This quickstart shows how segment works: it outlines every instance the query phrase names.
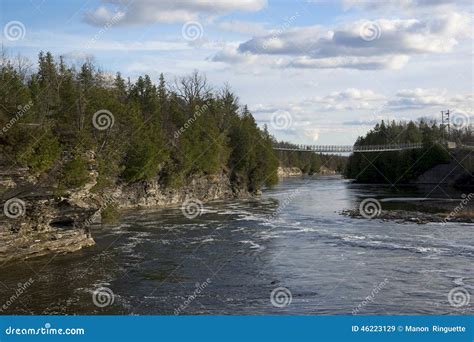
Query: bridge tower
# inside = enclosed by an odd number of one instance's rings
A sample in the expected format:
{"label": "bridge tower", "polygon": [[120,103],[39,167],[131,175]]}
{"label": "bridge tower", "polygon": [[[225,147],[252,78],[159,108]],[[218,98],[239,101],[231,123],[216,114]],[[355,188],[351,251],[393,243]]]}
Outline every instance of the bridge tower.
{"label": "bridge tower", "polygon": [[447,126],[448,140],[450,136],[450,111],[449,109],[445,111],[441,111],[442,120],[441,122],[441,126],[443,138],[443,140],[447,140],[444,135],[445,135],[445,129]]}

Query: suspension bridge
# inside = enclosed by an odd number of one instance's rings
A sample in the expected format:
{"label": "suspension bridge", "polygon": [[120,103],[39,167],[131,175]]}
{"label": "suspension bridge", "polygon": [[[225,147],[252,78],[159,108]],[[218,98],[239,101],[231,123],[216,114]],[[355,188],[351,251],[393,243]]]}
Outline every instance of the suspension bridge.
{"label": "suspension bridge", "polygon": [[274,144],[274,150],[287,151],[310,152],[314,152],[321,153],[325,152],[330,153],[346,153],[369,152],[397,151],[423,148],[423,143],[409,143],[405,144],[397,144],[375,145],[366,145],[362,146],[350,145],[295,145],[287,146],[280,144]]}

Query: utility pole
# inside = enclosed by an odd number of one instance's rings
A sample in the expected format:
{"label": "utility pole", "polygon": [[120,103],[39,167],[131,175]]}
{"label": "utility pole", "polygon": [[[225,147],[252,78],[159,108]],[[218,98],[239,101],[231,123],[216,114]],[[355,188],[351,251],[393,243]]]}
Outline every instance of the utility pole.
{"label": "utility pole", "polygon": [[444,136],[445,132],[445,127],[447,127],[448,137],[449,140],[450,132],[450,111],[448,110],[445,111],[441,111],[442,119],[441,127],[442,129],[443,140],[445,140]]}

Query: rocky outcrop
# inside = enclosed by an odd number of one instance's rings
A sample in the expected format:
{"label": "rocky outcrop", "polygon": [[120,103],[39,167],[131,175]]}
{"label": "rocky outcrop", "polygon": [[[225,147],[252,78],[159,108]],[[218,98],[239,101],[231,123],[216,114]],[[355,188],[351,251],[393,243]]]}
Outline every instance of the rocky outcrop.
{"label": "rocky outcrop", "polygon": [[[409,223],[424,224],[436,222],[437,223],[444,223],[444,224],[452,222],[465,223],[474,223],[474,213],[468,211],[456,214],[455,216],[448,213],[432,213],[416,211],[398,210],[382,210],[371,219],[378,219],[384,221],[393,221],[399,223]],[[348,209],[340,212],[341,215],[359,219],[370,219],[370,218],[361,214],[360,210],[356,209]]]}
{"label": "rocky outcrop", "polygon": [[[3,167],[4,171],[0,173],[0,182],[3,186],[1,195],[2,203],[2,214],[0,218],[0,263],[6,262],[17,259],[25,259],[44,255],[50,253],[64,253],[78,250],[94,244],[93,240],[84,228],[79,228],[82,222],[88,219],[96,210],[92,204],[78,204],[74,198],[77,192],[71,191],[65,197],[59,198],[53,196],[53,189],[47,178],[35,177],[30,174],[27,169],[17,168],[7,168]],[[78,192],[84,190],[79,188]]]}
{"label": "rocky outcrop", "polygon": [[335,170],[327,168],[328,167],[322,166],[321,165],[319,172],[320,175],[334,175],[338,173]]}
{"label": "rocky outcrop", "polygon": [[277,173],[279,178],[291,177],[295,177],[302,176],[303,174],[302,170],[296,167],[278,167]]}
{"label": "rocky outcrop", "polygon": [[190,178],[187,183],[176,189],[167,188],[160,184],[159,179],[146,182],[141,182],[128,185],[119,186],[109,193],[119,208],[139,208],[164,207],[179,204],[189,199],[194,199],[206,202],[211,200],[248,197],[250,193],[241,188],[236,188],[231,184],[230,179],[226,174],[222,173],[217,175]]}
{"label": "rocky outcrop", "polygon": [[119,209],[136,208],[156,208],[180,204],[187,200],[198,200],[204,202],[218,199],[239,198],[251,196],[245,186],[237,187],[231,183],[229,176],[224,172],[218,175],[189,178],[186,183],[177,189],[165,188],[158,179],[130,184],[118,184],[114,187],[105,191],[105,195],[99,195],[90,190],[95,186],[98,174],[94,166],[94,157],[91,153],[89,161],[90,169],[90,181],[80,188],[66,190],[61,197],[55,196],[51,174],[33,178],[26,169],[9,169],[0,167],[5,170],[0,176],[3,214],[0,219],[0,264],[11,260],[31,258],[51,253],[61,253],[72,252],[93,245],[94,241],[89,232],[89,225],[100,220],[100,212],[112,203]]}
{"label": "rocky outcrop", "polygon": [[86,247],[94,245],[94,241],[90,235],[81,230],[76,229],[72,230],[65,230],[52,228],[47,231],[41,232],[25,232],[21,233],[9,232],[4,232],[0,233],[0,265],[13,260],[24,259],[41,256],[52,253],[64,253],[76,251]]}

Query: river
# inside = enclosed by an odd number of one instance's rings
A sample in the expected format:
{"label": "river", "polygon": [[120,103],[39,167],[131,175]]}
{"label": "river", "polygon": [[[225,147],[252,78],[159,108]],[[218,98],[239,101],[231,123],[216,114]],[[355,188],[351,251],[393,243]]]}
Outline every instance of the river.
{"label": "river", "polygon": [[[349,314],[372,315],[427,314],[474,314],[473,304],[454,307],[448,300],[449,291],[460,289],[465,292],[453,296],[474,294],[474,240],[473,225],[457,223],[403,224],[372,219],[358,219],[340,215],[342,209],[355,208],[362,198],[401,198],[400,203],[427,195],[416,189],[395,190],[382,186],[356,185],[337,177],[287,178],[273,189],[265,191],[260,198],[205,203],[201,215],[193,219],[186,218],[179,208],[126,211],[118,224],[91,227],[97,245],[69,255],[48,256],[1,267],[0,306],[4,303],[2,314],[212,314],[252,314],[330,315]],[[461,194],[449,193],[455,198]]]}

